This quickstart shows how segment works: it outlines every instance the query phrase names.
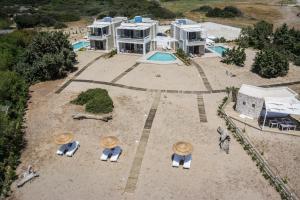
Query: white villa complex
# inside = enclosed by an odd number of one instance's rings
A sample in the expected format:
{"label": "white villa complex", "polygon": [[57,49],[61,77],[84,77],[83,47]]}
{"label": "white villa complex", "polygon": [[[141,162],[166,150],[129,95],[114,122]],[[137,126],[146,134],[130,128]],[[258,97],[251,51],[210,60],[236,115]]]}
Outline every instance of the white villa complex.
{"label": "white villa complex", "polygon": [[117,52],[120,53],[130,53],[145,54],[151,51],[156,49],[156,43],[154,39],[155,39],[157,33],[158,27],[158,21],[153,20],[149,18],[143,18],[139,16],[137,16],[133,19],[125,22],[122,22],[120,26],[117,28]]}
{"label": "white villa complex", "polygon": [[95,20],[92,25],[88,26],[88,38],[90,41],[90,45],[91,49],[98,50],[110,50],[116,47],[116,28],[120,26],[122,22],[127,20],[127,18],[125,17],[117,17],[113,18],[109,17],[106,17],[100,20]]}
{"label": "white villa complex", "polygon": [[175,47],[172,48],[176,49],[181,48],[184,52],[188,54],[203,55],[205,52],[205,46],[206,36],[202,27],[200,24],[188,19],[178,19],[171,23],[171,37],[172,37],[177,40],[175,43]]}

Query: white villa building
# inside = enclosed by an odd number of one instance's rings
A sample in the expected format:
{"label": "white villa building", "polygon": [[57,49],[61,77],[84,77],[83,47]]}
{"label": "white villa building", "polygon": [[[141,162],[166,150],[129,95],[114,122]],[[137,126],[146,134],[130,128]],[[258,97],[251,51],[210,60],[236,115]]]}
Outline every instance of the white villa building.
{"label": "white villa building", "polygon": [[179,48],[183,49],[184,52],[188,54],[203,55],[205,52],[206,35],[201,25],[202,24],[200,24],[188,19],[176,19],[175,21],[171,23],[171,37],[175,39],[176,40],[175,45],[176,46],[172,48],[175,49],[175,50]]}
{"label": "white villa building", "polygon": [[157,33],[158,27],[158,21],[153,20],[149,18],[143,18],[137,15],[134,19],[123,22],[121,24],[117,29],[116,44],[118,54],[119,53],[131,53],[144,54],[144,55],[149,52],[156,49],[156,45],[155,38]]}
{"label": "white villa building", "polygon": [[116,28],[120,26],[122,22],[126,21],[128,19],[125,17],[117,17],[113,18],[109,17],[106,17],[100,20],[95,20],[92,25],[88,26],[88,38],[90,41],[90,48],[96,50],[104,50],[108,51],[116,47]]}

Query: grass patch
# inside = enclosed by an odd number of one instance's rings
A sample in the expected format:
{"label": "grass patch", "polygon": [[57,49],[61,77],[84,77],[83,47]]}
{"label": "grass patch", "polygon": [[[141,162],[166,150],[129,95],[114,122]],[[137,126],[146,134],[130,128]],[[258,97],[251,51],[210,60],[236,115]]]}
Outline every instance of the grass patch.
{"label": "grass patch", "polygon": [[113,102],[108,93],[107,90],[99,88],[95,88],[97,89],[90,89],[86,91],[79,94],[77,98],[71,101],[72,104],[81,105],[85,105],[85,111],[88,112],[96,114],[113,112],[112,111],[114,106],[113,107]]}

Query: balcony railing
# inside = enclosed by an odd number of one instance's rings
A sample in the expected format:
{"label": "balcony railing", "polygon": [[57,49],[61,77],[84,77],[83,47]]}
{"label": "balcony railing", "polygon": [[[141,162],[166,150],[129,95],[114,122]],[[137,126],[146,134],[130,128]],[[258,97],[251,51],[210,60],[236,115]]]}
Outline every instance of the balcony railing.
{"label": "balcony railing", "polygon": [[142,43],[149,40],[150,42],[150,36],[142,37],[131,37],[123,35],[118,35],[117,37],[118,41],[123,42],[131,42]]}
{"label": "balcony railing", "polygon": [[91,40],[103,40],[107,38],[107,35],[90,35],[87,37]]}
{"label": "balcony railing", "polygon": [[199,39],[187,40],[187,45],[190,46],[201,45],[205,45],[205,40],[201,38],[202,39]]}

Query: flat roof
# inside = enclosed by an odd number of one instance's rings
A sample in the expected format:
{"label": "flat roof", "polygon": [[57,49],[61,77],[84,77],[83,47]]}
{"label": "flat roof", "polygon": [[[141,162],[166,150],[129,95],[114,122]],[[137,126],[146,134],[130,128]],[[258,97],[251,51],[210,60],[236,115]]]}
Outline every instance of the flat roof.
{"label": "flat roof", "polygon": [[296,97],[298,94],[289,88],[287,87],[278,87],[266,88],[243,84],[240,89],[239,92],[240,93],[250,96],[258,98],[273,97]]}
{"label": "flat roof", "polygon": [[123,29],[138,30],[145,30],[151,27],[153,25],[149,23],[131,23],[125,22],[121,24],[122,25],[117,28],[118,29]]}

